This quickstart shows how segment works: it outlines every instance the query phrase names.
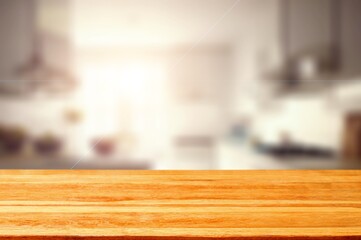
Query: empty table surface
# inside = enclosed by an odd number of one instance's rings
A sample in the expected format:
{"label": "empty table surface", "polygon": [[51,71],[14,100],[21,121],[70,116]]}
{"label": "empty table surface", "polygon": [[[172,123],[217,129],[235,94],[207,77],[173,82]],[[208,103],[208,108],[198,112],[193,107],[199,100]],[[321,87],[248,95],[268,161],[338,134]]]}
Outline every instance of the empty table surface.
{"label": "empty table surface", "polygon": [[0,170],[0,239],[224,239],[311,239],[361,239],[361,171],[354,170],[336,171],[208,171],[133,171],[111,170]]}

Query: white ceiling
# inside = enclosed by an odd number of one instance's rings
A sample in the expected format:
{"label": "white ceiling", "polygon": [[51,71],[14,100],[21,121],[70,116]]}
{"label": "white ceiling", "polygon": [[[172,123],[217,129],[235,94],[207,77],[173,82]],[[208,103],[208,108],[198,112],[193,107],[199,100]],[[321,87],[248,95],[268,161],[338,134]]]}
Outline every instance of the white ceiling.
{"label": "white ceiling", "polygon": [[[277,25],[277,14],[278,0],[146,0],[37,0],[39,4],[38,18],[39,24],[42,28],[68,37],[78,46],[84,47],[89,46],[138,45],[156,45],[193,44],[197,42],[209,44],[223,44],[236,41],[245,35],[256,33],[265,34]],[[237,2],[236,6],[231,8]]]}
{"label": "white ceiling", "polygon": [[237,0],[72,0],[73,15],[72,22],[72,30],[75,43],[81,46],[108,45],[165,45],[194,43],[198,41],[205,43],[228,43],[236,40],[248,32],[260,30],[257,26],[267,24],[270,20],[274,21],[274,11],[277,0],[240,0],[236,6],[230,10]]}

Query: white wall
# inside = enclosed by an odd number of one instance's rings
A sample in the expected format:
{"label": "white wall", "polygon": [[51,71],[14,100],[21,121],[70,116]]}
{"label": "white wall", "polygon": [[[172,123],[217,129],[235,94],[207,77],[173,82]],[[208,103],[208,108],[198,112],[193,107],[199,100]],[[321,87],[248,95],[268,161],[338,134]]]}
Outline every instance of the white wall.
{"label": "white wall", "polygon": [[236,1],[232,0],[154,0],[150,1],[146,0],[73,0],[73,18],[74,22],[73,29],[75,43],[79,46],[112,45],[163,45],[186,44],[194,43],[200,39],[205,33],[209,32],[208,36],[202,39],[202,43],[226,43],[239,37],[249,25],[249,20],[256,21],[258,14],[258,10],[265,3],[261,0],[241,0],[228,14],[227,12]]}
{"label": "white wall", "polygon": [[232,97],[233,118],[237,118],[246,114],[250,114],[255,111],[256,105],[271,92],[268,84],[270,80],[263,77],[263,73],[272,69],[276,69],[280,67],[283,60],[280,38],[280,26],[279,22],[280,6],[280,1],[264,1],[256,7],[257,13],[247,20],[248,27],[246,32],[233,46],[233,82],[230,93]]}
{"label": "white wall", "polygon": [[185,48],[171,55],[168,65],[170,67],[167,80],[169,101],[169,120],[171,124],[172,135],[178,135],[208,136],[215,137],[224,133],[229,121],[229,95],[231,80],[231,53],[229,48],[221,46],[211,46],[204,49],[195,49],[179,62],[187,48]]}

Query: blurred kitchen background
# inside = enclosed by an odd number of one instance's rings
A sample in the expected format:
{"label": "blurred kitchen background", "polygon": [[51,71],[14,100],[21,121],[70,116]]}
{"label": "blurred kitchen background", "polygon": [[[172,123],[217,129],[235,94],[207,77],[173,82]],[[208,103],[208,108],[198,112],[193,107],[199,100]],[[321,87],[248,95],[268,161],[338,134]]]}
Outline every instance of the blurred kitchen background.
{"label": "blurred kitchen background", "polygon": [[357,0],[0,0],[0,168],[63,169],[329,169],[361,168],[361,1]]}

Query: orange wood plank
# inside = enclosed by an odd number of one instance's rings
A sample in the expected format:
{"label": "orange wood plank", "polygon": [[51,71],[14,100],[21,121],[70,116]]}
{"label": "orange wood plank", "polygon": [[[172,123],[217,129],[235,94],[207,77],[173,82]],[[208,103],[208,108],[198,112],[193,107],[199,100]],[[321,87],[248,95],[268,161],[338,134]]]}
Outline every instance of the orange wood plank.
{"label": "orange wood plank", "polygon": [[129,171],[103,170],[99,171],[75,170],[0,170],[0,239],[290,239],[361,239],[361,171],[354,170],[340,171],[197,171]]}

